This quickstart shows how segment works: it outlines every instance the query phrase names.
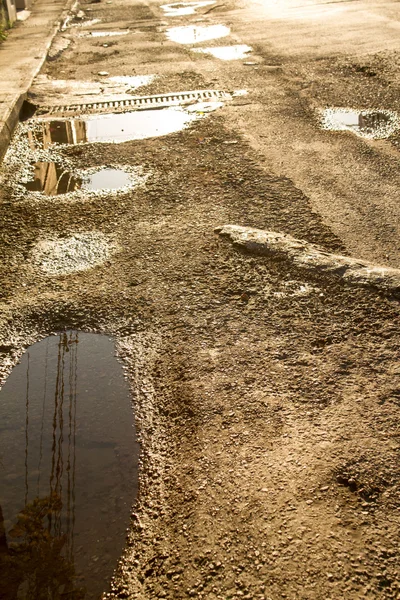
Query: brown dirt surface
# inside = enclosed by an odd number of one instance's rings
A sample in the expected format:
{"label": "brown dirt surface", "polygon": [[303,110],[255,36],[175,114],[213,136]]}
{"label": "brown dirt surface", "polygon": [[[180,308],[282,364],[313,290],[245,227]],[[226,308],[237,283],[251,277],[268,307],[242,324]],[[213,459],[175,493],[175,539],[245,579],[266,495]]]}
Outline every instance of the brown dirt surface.
{"label": "brown dirt surface", "polygon": [[[275,161],[241,128],[246,114],[253,128],[250,101],[240,98],[174,135],[119,144],[90,144],[55,148],[52,152],[74,169],[123,164],[142,167],[150,175],[145,185],[126,192],[79,199],[43,198],[35,201],[14,184],[19,175],[4,162],[0,217],[1,271],[0,374],[5,377],[29,343],[56,331],[69,328],[113,334],[131,386],[141,450],[139,498],[133,512],[125,551],[107,597],[149,600],[160,598],[333,600],[363,598],[399,599],[400,451],[399,317],[397,299],[373,289],[349,286],[336,276],[297,269],[290,260],[242,253],[213,232],[215,227],[230,223],[286,233],[338,254],[353,253],[305,191],[284,172],[277,173]],[[81,3],[89,18],[102,17],[96,28],[137,27],[139,33],[103,49],[98,39],[77,38],[57,59],[47,63],[45,72],[54,77],[89,79],[105,68],[111,75],[159,73],[162,77],[142,92],[147,93],[214,87],[220,89],[246,87],[247,68],[242,66],[227,86],[232,67],[218,70],[188,56],[188,50],[165,41],[159,23],[166,20],[156,4],[120,2]],[[119,249],[102,265],[78,274],[46,276],[31,258],[39,239],[90,231],[111,235]],[[261,71],[248,75],[255,88],[261,78],[281,81],[282,73]],[[19,153],[18,133],[9,155]],[[259,114],[260,86],[253,97]],[[235,18],[212,12],[206,18]],[[370,260],[380,252],[372,250],[363,255]],[[303,103],[297,104],[298,114],[304,115]],[[362,143],[349,140],[345,148]],[[127,21],[126,6],[133,7]]]}

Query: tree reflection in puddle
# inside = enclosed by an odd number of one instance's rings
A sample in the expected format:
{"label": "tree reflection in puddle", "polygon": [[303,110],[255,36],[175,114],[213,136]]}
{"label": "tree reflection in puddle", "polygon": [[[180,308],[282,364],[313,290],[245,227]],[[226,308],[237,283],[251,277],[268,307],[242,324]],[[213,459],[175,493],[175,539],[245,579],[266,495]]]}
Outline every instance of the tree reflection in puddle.
{"label": "tree reflection in puddle", "polygon": [[[8,545],[3,520],[0,524],[0,563],[2,575],[2,592],[1,597],[5,600],[13,600],[20,597],[41,600],[64,598],[75,600],[84,599],[86,594],[85,588],[78,588],[75,583],[75,571],[73,559],[73,543],[69,532],[61,533],[60,527],[52,526],[52,522],[59,523],[62,509],[61,497],[54,491],[49,497],[37,498],[29,504],[19,513],[17,522],[9,532],[9,537],[13,540]],[[0,508],[0,519],[2,519],[2,513]]]}

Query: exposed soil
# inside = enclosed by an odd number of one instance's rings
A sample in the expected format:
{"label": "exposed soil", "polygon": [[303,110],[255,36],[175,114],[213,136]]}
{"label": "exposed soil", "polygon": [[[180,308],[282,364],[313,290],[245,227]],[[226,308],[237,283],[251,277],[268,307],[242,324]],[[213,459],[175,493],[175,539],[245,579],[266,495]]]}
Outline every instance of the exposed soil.
{"label": "exposed soil", "polygon": [[[139,496],[127,537],[127,547],[113,582],[109,598],[304,599],[399,598],[400,448],[399,320],[397,299],[376,291],[347,285],[337,276],[299,270],[289,261],[241,253],[214,233],[215,227],[229,223],[279,231],[343,254],[355,254],[304,189],[276,168],[276,159],[254,140],[254,121],[266,101],[265,80],[273,77],[276,88],[284,78],[280,72],[228,66],[197,54],[166,41],[163,32],[141,29],[140,21],[167,21],[158,7],[122,0],[115,4],[81,3],[91,9],[89,18],[103,18],[97,29],[139,26],[140,34],[120,37],[111,48],[99,48],[100,41],[72,35],[74,42],[55,60],[48,63],[44,72],[54,77],[89,79],[104,68],[112,75],[159,74],[163,77],[136,93],[252,87],[252,95],[235,100],[178,133],[158,138],[115,144],[87,144],[52,149],[54,160],[64,160],[72,170],[121,164],[141,167],[150,175],[145,185],[119,194],[80,195],[76,200],[46,197],[33,201],[26,190],[14,185],[20,175],[10,160],[20,151],[18,134],[2,168],[1,211],[1,311],[0,338],[1,374],[4,378],[28,344],[54,331],[72,329],[114,334],[131,383],[139,439],[142,447]],[[31,251],[39,240],[90,231],[110,235],[119,249],[101,265],[75,274],[52,276],[37,268]],[[312,123],[311,110],[292,81],[282,112],[292,102],[300,122]],[[397,175],[381,153],[367,165],[386,164],[388,182]],[[369,161],[367,143],[347,137],[346,148],[361,148]],[[231,15],[211,11],[207,17],[230,25]],[[361,253],[370,260],[383,253],[383,239],[377,247]],[[395,236],[387,242],[393,257],[385,262],[396,267]],[[253,43],[233,36],[223,43]],[[251,132],[246,136],[242,119],[248,119]],[[365,70],[353,76],[367,78]],[[365,69],[376,68],[371,60]]]}

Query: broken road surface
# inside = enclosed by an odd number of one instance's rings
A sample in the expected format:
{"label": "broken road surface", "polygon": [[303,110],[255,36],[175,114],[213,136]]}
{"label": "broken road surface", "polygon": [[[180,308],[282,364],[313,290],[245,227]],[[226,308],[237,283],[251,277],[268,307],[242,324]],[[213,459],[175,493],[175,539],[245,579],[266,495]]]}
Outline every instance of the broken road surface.
{"label": "broken road surface", "polygon": [[134,507],[124,551],[106,598],[305,599],[399,598],[399,558],[400,493],[399,240],[399,164],[400,124],[398,9],[396,2],[205,2],[170,4],[116,0],[110,2],[81,2],[57,36],[29,95],[36,114],[19,125],[1,168],[2,270],[1,373],[4,380],[28,344],[60,330],[96,331],[113,336],[130,384],[141,451],[138,499]]}

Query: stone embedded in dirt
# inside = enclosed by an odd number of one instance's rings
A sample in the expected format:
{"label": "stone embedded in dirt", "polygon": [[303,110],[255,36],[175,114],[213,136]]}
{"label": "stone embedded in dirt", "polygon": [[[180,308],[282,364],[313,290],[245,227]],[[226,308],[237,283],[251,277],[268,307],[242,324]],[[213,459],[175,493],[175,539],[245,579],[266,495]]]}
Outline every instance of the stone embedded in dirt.
{"label": "stone embedded in dirt", "polygon": [[341,277],[348,283],[364,286],[374,286],[392,293],[400,294],[400,269],[379,266],[366,262],[344,256],[329,253],[315,245],[303,240],[296,239],[289,235],[271,231],[233,225],[226,225],[215,229],[216,233],[228,237],[234,245],[247,251],[255,254],[271,256],[280,256],[293,261],[297,267],[317,271],[328,272]]}
{"label": "stone embedded in dirt", "polygon": [[44,239],[38,242],[34,247],[32,251],[32,262],[48,275],[53,276],[57,276],[66,275],[90,269],[100,265],[110,258],[117,248],[115,244],[109,237],[99,232],[86,232],[73,234],[69,237],[61,237]]}
{"label": "stone embedded in dirt", "polygon": [[323,129],[333,131],[349,131],[360,137],[368,139],[383,139],[390,136],[400,128],[400,121],[397,113],[387,110],[354,110],[346,108],[329,108],[321,111],[321,125]]}
{"label": "stone embedded in dirt", "polygon": [[53,42],[48,52],[47,56],[47,60],[52,61],[57,59],[62,53],[64,51],[69,47],[71,43],[71,39],[63,36],[57,36]]}
{"label": "stone embedded in dirt", "polygon": [[107,76],[110,74],[106,71],[99,71],[98,74],[100,76]]}

